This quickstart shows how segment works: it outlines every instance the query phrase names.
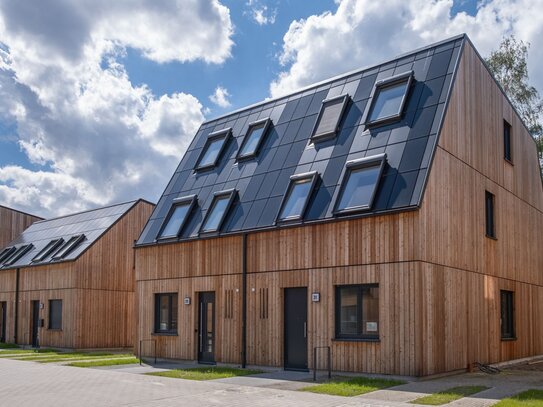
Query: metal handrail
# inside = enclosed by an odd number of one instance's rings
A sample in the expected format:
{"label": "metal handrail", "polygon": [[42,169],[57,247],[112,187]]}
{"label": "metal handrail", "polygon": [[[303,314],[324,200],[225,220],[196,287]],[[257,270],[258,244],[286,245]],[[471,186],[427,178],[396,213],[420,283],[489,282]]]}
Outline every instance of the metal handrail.
{"label": "metal handrail", "polygon": [[313,365],[314,369],[313,374],[313,380],[316,381],[317,379],[317,350],[320,349],[327,349],[327,356],[328,378],[331,379],[331,350],[330,346],[320,346],[318,347],[314,347],[313,352]]}
{"label": "metal handrail", "polygon": [[145,342],[153,342],[154,344],[154,363],[156,366],[157,362],[156,342],[156,339],[141,339],[139,343],[139,363],[141,367],[142,363],[142,343]]}

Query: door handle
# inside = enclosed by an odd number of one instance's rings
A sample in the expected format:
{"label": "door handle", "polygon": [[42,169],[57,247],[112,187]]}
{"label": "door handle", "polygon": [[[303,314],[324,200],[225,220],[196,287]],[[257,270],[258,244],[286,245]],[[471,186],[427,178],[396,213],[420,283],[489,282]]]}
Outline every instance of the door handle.
{"label": "door handle", "polygon": [[304,322],[304,338],[307,338],[307,322]]}

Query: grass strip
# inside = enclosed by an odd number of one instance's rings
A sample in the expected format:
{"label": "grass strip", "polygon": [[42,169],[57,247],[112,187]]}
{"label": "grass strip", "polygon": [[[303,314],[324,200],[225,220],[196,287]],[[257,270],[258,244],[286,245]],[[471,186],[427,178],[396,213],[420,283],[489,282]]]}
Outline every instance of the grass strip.
{"label": "grass strip", "polygon": [[194,368],[178,369],[163,372],[151,373],[147,373],[150,375],[180,379],[195,380],[200,381],[211,380],[242,376],[252,375],[262,373],[262,371],[224,367],[212,366],[214,367],[198,367]]}
{"label": "grass strip", "polygon": [[139,363],[139,359],[135,357],[129,357],[127,358],[116,359],[102,360],[91,361],[85,362],[74,362],[67,365],[68,366],[87,368],[93,367],[112,366],[134,364]]}
{"label": "grass strip", "polygon": [[412,404],[433,405],[443,405],[462,398],[468,396],[475,394],[488,389],[488,387],[482,386],[459,386],[425,396],[417,399],[411,402]]}
{"label": "grass strip", "polygon": [[29,356],[35,356],[39,354],[56,354],[60,353],[57,350],[44,348],[45,349],[32,350],[34,349],[17,349],[2,351],[0,351],[0,358],[9,358]]}
{"label": "grass strip", "polygon": [[307,387],[300,389],[300,391],[312,392],[315,393],[351,397],[371,392],[382,389],[400,385],[406,383],[402,381],[378,378],[355,377],[353,378],[338,378],[325,383]]}
{"label": "grass strip", "polygon": [[509,398],[503,399],[492,407],[543,407],[543,390],[530,389]]}
{"label": "grass strip", "polygon": [[0,349],[18,349],[19,347],[18,345],[9,343],[4,343],[0,342]]}

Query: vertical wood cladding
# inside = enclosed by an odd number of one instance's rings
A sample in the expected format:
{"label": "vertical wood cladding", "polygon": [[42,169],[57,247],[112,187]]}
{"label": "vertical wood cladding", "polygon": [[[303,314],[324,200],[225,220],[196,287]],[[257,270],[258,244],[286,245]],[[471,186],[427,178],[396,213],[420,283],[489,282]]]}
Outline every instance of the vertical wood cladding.
{"label": "vertical wood cladding", "polygon": [[41,218],[21,212],[2,206],[0,206],[0,249],[6,246],[28,227],[33,223],[41,219]]}

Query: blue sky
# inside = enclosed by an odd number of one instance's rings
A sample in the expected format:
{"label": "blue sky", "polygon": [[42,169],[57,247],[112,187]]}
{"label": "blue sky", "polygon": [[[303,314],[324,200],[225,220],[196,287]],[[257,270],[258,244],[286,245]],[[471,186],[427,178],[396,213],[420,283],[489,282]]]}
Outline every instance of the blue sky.
{"label": "blue sky", "polygon": [[[543,84],[543,48],[538,43],[543,31],[536,14],[541,13],[540,0],[486,0],[482,2],[461,0],[311,0],[135,0],[50,0],[47,7],[25,8],[18,2],[0,4],[0,196],[0,203],[44,216],[50,216],[140,197],[156,201],[201,121],[353,69],[375,63],[396,55],[466,31],[484,56],[497,47],[502,36],[512,34],[532,44],[529,68],[538,88]],[[209,99],[219,86],[229,92],[223,104]]]}

